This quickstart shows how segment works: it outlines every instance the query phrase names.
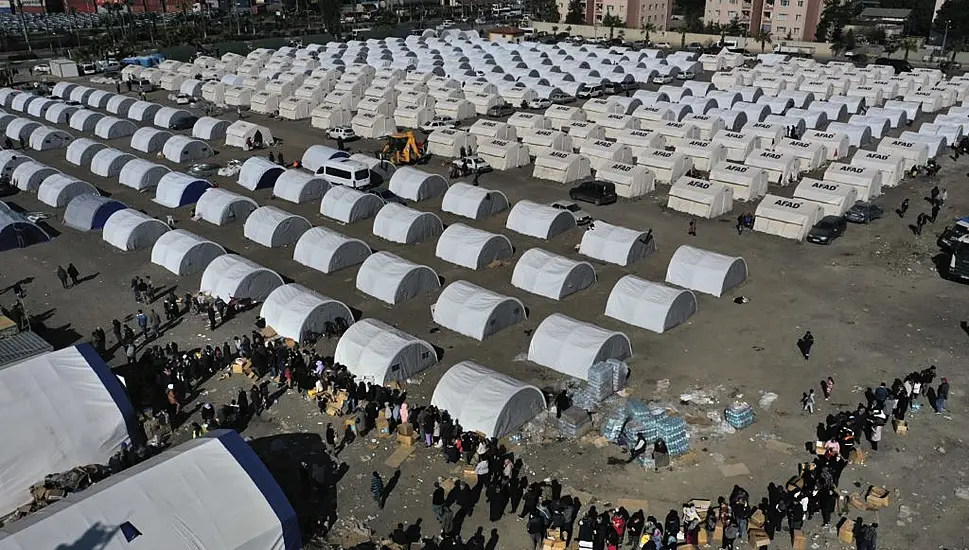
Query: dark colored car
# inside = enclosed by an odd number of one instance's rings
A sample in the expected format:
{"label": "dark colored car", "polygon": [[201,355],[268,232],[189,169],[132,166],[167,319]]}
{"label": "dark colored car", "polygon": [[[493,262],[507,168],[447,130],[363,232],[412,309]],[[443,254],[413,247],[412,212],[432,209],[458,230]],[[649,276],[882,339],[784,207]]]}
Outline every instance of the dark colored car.
{"label": "dark colored car", "polygon": [[615,82],[606,82],[603,86],[603,93],[613,95],[621,91],[621,84]]}
{"label": "dark colored car", "polygon": [[843,235],[847,228],[846,220],[841,216],[832,216],[824,216],[819,222],[812,227],[806,238],[807,241],[815,244],[826,245]]}
{"label": "dark colored car", "polygon": [[599,205],[611,204],[617,202],[618,198],[614,183],[593,180],[582,183],[570,190],[569,195],[571,199],[581,201],[588,202]]}
{"label": "dark colored car", "polygon": [[893,59],[882,57],[880,57],[875,60],[876,65],[885,65],[893,67],[897,73],[911,72],[913,70],[913,66],[909,62],[902,59]]}
{"label": "dark colored car", "polygon": [[197,121],[199,117],[195,116],[190,116],[188,117],[180,118],[176,120],[170,125],[170,129],[175,130],[183,130],[192,129]]}
{"label": "dark colored car", "polygon": [[845,219],[850,222],[867,224],[884,216],[884,210],[880,207],[871,202],[857,201],[845,214]]}
{"label": "dark colored car", "polygon": [[492,117],[504,117],[512,115],[515,111],[511,105],[505,104],[490,108],[487,112],[487,116]]}
{"label": "dark colored car", "polygon": [[943,277],[950,280],[963,281],[961,282],[969,281],[969,244],[961,241],[956,241],[952,245],[948,264],[941,267]]}
{"label": "dark colored car", "polygon": [[945,251],[951,251],[954,242],[969,234],[969,216],[957,219],[955,225],[947,226],[937,240],[937,244],[939,248]]}

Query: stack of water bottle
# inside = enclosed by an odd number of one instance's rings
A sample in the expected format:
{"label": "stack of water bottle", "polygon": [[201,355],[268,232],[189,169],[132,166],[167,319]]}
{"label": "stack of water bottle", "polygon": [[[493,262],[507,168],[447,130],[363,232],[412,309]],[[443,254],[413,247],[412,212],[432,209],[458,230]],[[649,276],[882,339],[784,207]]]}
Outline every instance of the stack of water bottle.
{"label": "stack of water bottle", "polygon": [[618,442],[623,431],[628,418],[624,408],[618,408],[609,412],[603,418],[601,435],[611,442]]}
{"label": "stack of water bottle", "polygon": [[628,367],[624,362],[612,359],[597,363],[589,368],[588,379],[572,397],[573,405],[591,411],[597,410],[600,403],[623,388],[628,375]]}
{"label": "stack of water bottle", "polygon": [[748,427],[753,424],[755,419],[753,407],[749,404],[745,402],[735,402],[727,407],[724,412],[725,420],[734,428],[739,430]]}
{"label": "stack of water bottle", "polygon": [[689,443],[685,420],[681,417],[666,415],[659,420],[660,429],[667,446],[670,456],[681,456],[689,451]]}

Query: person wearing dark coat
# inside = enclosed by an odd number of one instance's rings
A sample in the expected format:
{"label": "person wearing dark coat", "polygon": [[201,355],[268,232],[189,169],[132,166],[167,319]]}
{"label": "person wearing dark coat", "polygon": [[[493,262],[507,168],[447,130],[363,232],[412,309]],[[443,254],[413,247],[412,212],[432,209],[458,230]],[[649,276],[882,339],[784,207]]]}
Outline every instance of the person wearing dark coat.
{"label": "person wearing dark coat", "polygon": [[508,493],[507,482],[502,482],[497,484],[493,484],[489,496],[489,518],[491,522],[496,522],[500,520],[508,501]]}
{"label": "person wearing dark coat", "polygon": [[664,529],[667,539],[671,538],[675,539],[681,528],[681,521],[678,514],[675,510],[671,510],[665,518]]}
{"label": "person wearing dark coat", "polygon": [[66,272],[68,276],[71,280],[71,286],[74,286],[78,284],[79,272],[77,268],[75,267],[73,263],[69,263],[68,268],[67,266]]}
{"label": "person wearing dark coat", "polygon": [[579,520],[578,527],[578,534],[577,539],[581,545],[581,543],[590,543],[595,540],[596,532],[596,527],[598,523],[598,520],[595,507],[590,507],[586,515]]}
{"label": "person wearing dark coat", "polygon": [[536,508],[541,496],[540,491],[534,483],[525,491],[523,498],[522,509],[518,516],[523,518],[532,513]]}
{"label": "person wearing dark coat", "polygon": [[239,407],[239,415],[244,418],[248,417],[249,411],[249,401],[247,393],[244,389],[240,389],[237,396],[237,403]]}
{"label": "person wearing dark coat", "polygon": [[509,505],[510,503],[509,513],[516,513],[518,506],[522,499],[524,492],[524,488],[527,483],[527,479],[524,478],[520,479],[513,479],[510,481],[509,488]]}
{"label": "person wearing dark coat", "polygon": [[542,541],[545,537],[545,524],[543,516],[535,510],[529,514],[527,525],[527,533],[528,533],[532,543],[532,549],[536,550],[541,547]]}
{"label": "person wearing dark coat", "polygon": [[439,483],[435,482],[434,485],[435,488],[432,494],[432,510],[437,521],[440,522],[443,509],[446,504],[446,497],[445,490],[441,487]]}

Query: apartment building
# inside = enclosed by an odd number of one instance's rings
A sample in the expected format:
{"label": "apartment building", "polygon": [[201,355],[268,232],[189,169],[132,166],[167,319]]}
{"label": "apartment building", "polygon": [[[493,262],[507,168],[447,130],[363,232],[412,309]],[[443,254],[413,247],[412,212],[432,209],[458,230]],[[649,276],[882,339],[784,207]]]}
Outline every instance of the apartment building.
{"label": "apartment building", "polygon": [[813,41],[823,5],[823,0],[707,0],[705,7],[705,22],[726,25],[737,19],[746,30],[749,36],[754,36],[761,30],[770,32],[774,39],[788,39],[802,41]]}
{"label": "apartment building", "polygon": [[[648,24],[652,24],[656,30],[668,30],[672,15],[673,0],[582,0],[581,5],[587,25],[599,25],[607,15],[613,15],[624,21],[624,27],[629,28],[640,29]],[[569,0],[556,0],[559,13],[563,22],[568,12]]]}

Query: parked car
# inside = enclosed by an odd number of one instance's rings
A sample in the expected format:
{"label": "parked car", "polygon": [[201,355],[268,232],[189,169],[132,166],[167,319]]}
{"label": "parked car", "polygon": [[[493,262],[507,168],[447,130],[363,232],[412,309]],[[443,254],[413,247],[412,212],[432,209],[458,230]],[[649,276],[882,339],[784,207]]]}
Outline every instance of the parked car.
{"label": "parked car", "polygon": [[50,65],[46,63],[44,63],[33,66],[33,74],[50,74],[51,70]]}
{"label": "parked car", "polygon": [[197,163],[189,167],[186,172],[193,176],[200,177],[209,177],[216,174],[221,175],[222,166],[216,163]]}
{"label": "parked car", "polygon": [[619,83],[611,82],[606,82],[603,86],[603,90],[604,94],[613,95],[621,91],[621,87]]}
{"label": "parked car", "polygon": [[485,160],[479,156],[475,155],[453,160],[452,165],[463,172],[466,169],[473,173],[485,173],[493,170],[492,166]]}
{"label": "parked car", "polygon": [[969,280],[969,244],[963,239],[953,241],[950,253],[950,257],[947,265],[942,266],[940,270],[943,278],[963,282]]}
{"label": "parked car", "polygon": [[175,103],[178,105],[187,105],[193,102],[194,98],[187,94],[178,93],[175,98]]}
{"label": "parked car", "polygon": [[341,139],[345,141],[349,141],[357,137],[352,127],[346,126],[337,127],[326,129],[326,135],[328,138],[336,140]]}
{"label": "parked car", "polygon": [[218,175],[226,177],[233,177],[239,174],[242,166],[243,162],[242,160],[230,160],[226,166],[218,170]]}
{"label": "parked car", "polygon": [[82,74],[87,75],[94,74],[101,71],[96,63],[83,63],[81,67]]}
{"label": "parked car", "polygon": [[492,117],[504,117],[509,116],[515,112],[514,108],[508,104],[503,104],[490,108],[487,112],[487,116]]}
{"label": "parked car", "polygon": [[550,108],[552,104],[552,100],[548,98],[537,98],[532,100],[528,104],[528,109],[539,110]]}
{"label": "parked car", "polygon": [[601,85],[597,84],[590,85],[586,84],[582,84],[579,88],[576,94],[578,98],[583,99],[587,99],[600,97],[603,93],[603,89]]}
{"label": "parked car", "polygon": [[193,115],[175,120],[170,126],[169,128],[173,130],[185,130],[192,129],[197,121],[198,121],[199,117]]}
{"label": "parked car", "polygon": [[884,210],[880,207],[871,202],[857,201],[845,214],[846,220],[855,223],[862,223],[866,224],[884,216]]}
{"label": "parked car", "polygon": [[555,201],[549,205],[557,209],[568,211],[573,217],[577,225],[585,225],[590,223],[593,221],[592,217],[577,204],[571,201]]}
{"label": "parked car", "polygon": [[815,244],[826,245],[843,235],[847,228],[845,217],[830,215],[824,217],[811,228],[806,238],[807,241]]}
{"label": "parked car", "polygon": [[658,49],[671,49],[672,45],[668,42],[661,42],[653,44],[655,45],[653,46]]}
{"label": "parked car", "polygon": [[597,205],[614,204],[618,199],[614,183],[594,180],[581,183],[577,186],[570,189],[569,193],[570,199],[593,203]]}
{"label": "parked car", "polygon": [[556,92],[551,95],[551,101],[556,104],[561,104],[570,103],[576,101],[577,97],[561,92]]}
{"label": "parked car", "polygon": [[692,80],[696,78],[695,72],[688,70],[678,72],[675,79],[682,80]]}
{"label": "parked car", "polygon": [[939,248],[945,251],[951,251],[953,243],[969,234],[969,217],[963,217],[956,220],[954,224],[945,228],[937,241]]}
{"label": "parked car", "polygon": [[433,120],[419,127],[423,132],[428,133],[433,132],[434,130],[446,128],[454,128],[456,125],[453,120],[449,122],[440,120]]}
{"label": "parked car", "polygon": [[673,82],[673,76],[669,75],[658,74],[651,79],[652,84],[668,84]]}

